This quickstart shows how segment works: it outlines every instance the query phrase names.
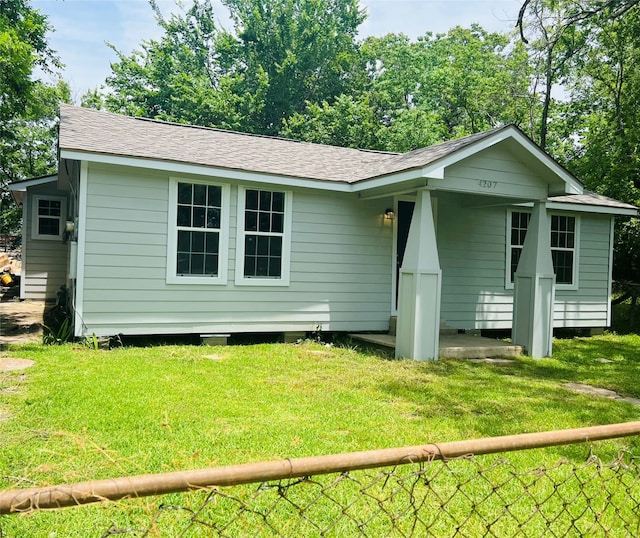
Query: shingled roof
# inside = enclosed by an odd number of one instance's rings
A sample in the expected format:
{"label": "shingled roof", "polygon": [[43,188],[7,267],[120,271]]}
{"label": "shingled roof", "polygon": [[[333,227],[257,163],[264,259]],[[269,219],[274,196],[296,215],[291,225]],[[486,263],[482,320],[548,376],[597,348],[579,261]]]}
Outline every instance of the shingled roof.
{"label": "shingled roof", "polygon": [[583,194],[577,195],[567,195],[550,197],[548,201],[552,202],[585,205],[589,205],[619,209],[638,210],[636,206],[626,203],[595,193],[591,191],[585,190]]}
{"label": "shingled roof", "polygon": [[60,112],[61,123],[59,145],[61,150],[73,151],[202,165],[232,170],[246,171],[305,179],[350,183],[422,167],[489,136],[500,129],[484,132],[403,154],[338,147],[180,124],[127,116],[62,104]]}
{"label": "shingled roof", "polygon": [[[60,112],[61,120],[59,146],[62,151],[135,158],[177,163],[193,164],[228,170],[259,173],[277,176],[333,182],[354,183],[395,173],[423,168],[468,147],[487,139],[512,126],[505,126],[402,154],[331,146],[271,137],[120,115],[112,113],[62,104]],[[549,197],[549,202],[555,202],[609,208],[613,213],[638,209],[632,205],[586,191],[582,194]]]}

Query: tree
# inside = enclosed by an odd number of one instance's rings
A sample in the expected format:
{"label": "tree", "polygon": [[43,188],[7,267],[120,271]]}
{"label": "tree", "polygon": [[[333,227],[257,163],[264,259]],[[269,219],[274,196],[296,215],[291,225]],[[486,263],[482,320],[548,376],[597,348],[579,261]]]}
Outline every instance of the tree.
{"label": "tree", "polygon": [[[110,90],[104,97],[105,107],[130,114],[268,134],[278,134],[285,118],[303,110],[306,102],[333,102],[338,95],[348,91],[352,80],[353,60],[357,52],[356,31],[364,17],[355,0],[222,0],[230,12],[234,27],[233,32],[216,27],[210,0],[196,0],[184,14],[164,19],[155,3],[156,18],[165,33],[161,39],[145,41],[141,50],[127,56],[119,52],[119,61],[112,65],[112,73],[106,82]],[[99,102],[95,95],[86,97],[85,102]]]}
{"label": "tree", "polygon": [[[640,91],[640,14],[635,2],[576,2],[567,0],[556,2],[533,0],[527,3],[527,9],[554,4],[558,11],[553,25],[545,19],[538,29],[556,38],[547,42],[558,48],[548,55],[544,72],[562,84],[566,99],[562,102],[556,102],[541,119],[541,128],[549,137],[541,137],[548,150],[592,190],[620,200],[636,204],[640,203],[640,116],[636,97]],[[617,222],[614,277],[638,281],[640,238],[638,221]]]}
{"label": "tree", "polygon": [[320,104],[308,102],[303,113],[295,113],[284,120],[281,135],[294,139],[323,144],[357,148],[380,149],[383,145],[382,136],[384,127],[377,116],[375,108],[369,100],[369,95],[365,94],[358,97],[346,95],[340,95],[331,105],[326,101]]}
{"label": "tree", "polygon": [[1,209],[0,228],[2,234],[17,235],[22,214],[21,209],[16,206],[6,187],[11,182],[50,174],[55,170],[57,163],[57,122],[60,102],[70,102],[70,89],[66,83],[60,81],[54,86],[35,81],[30,91],[30,99],[21,114],[3,121],[3,127],[12,135],[0,138],[0,172],[3,182],[2,198],[0,202]]}
{"label": "tree", "polygon": [[8,184],[14,181],[51,172],[55,164],[55,120],[60,99],[69,100],[69,88],[62,81],[50,86],[32,77],[36,68],[51,72],[61,64],[47,44],[46,35],[50,29],[46,17],[30,6],[27,0],[0,0],[0,215],[0,234],[16,234],[19,225],[20,211],[15,206],[7,188]]}
{"label": "tree", "polygon": [[424,77],[420,84],[423,106],[440,110],[451,137],[482,131],[506,123],[521,125],[527,120],[529,105],[529,67],[526,54],[522,47],[511,42],[507,36],[488,32],[475,23],[468,30],[457,26],[445,35],[427,35],[421,40],[426,51]]}
{"label": "tree", "polygon": [[332,102],[339,95],[349,91],[357,49],[356,36],[358,27],[364,20],[364,15],[359,8],[357,0],[225,0],[236,28],[235,50],[241,64],[237,88],[238,93],[263,93],[263,105],[256,110],[254,121],[260,132],[277,134],[284,119],[304,109],[306,102],[319,103],[323,101]]}
{"label": "tree", "polygon": [[[584,180],[587,187],[599,193],[638,205],[640,201],[640,111],[637,106],[637,96],[640,91],[640,12],[636,9],[627,12],[625,16],[615,20],[603,21],[592,33],[590,44],[583,52],[580,67],[569,80],[571,101],[568,111],[568,121],[577,144],[569,163],[571,170]],[[618,224],[616,237],[615,278],[638,281],[640,277],[639,268],[640,237],[638,222],[634,220]]]}
{"label": "tree", "polygon": [[[542,94],[541,106],[539,116],[533,115],[531,125],[531,135],[545,151],[549,149],[547,138],[550,118],[557,103],[553,100],[553,91],[565,84],[573,63],[587,42],[589,31],[576,23],[570,23],[569,20],[577,20],[572,18],[571,1],[562,3],[555,0],[529,0],[519,14],[518,24],[522,41],[526,44],[533,66],[534,73],[532,91],[534,98],[540,93]],[[529,36],[525,39],[525,30]]]}
{"label": "tree", "polygon": [[58,62],[46,41],[46,32],[50,30],[45,16],[30,7],[27,0],[0,0],[0,118],[9,118],[24,110],[29,99],[31,91],[35,84],[30,77],[37,66],[46,70],[54,66],[58,66]]}
{"label": "tree", "polygon": [[[522,124],[527,122],[530,114],[531,102],[528,91],[530,74],[528,60],[522,44],[512,44],[506,36],[487,32],[477,24],[468,29],[457,27],[445,34],[433,35],[429,33],[412,43],[405,35],[391,35],[366,40],[361,49],[361,64],[365,66],[368,81],[360,86],[359,91],[330,104],[309,103],[304,113],[298,113],[285,122],[285,135],[312,141],[398,151],[406,151],[509,123]],[[348,129],[348,123],[360,123],[365,117],[371,136],[363,136],[360,141],[352,136],[345,137],[344,132],[355,133],[359,127]]]}
{"label": "tree", "polygon": [[234,77],[233,66],[226,63],[226,40],[215,24],[213,10],[210,2],[197,0],[184,14],[172,14],[168,20],[164,18],[155,2],[151,2],[158,23],[165,32],[161,40],[150,40],[142,42],[142,49],[127,56],[114,48],[120,60],[111,65],[112,71],[106,82],[110,90],[105,94],[94,90],[83,96],[83,104],[99,108],[105,107],[110,110],[130,115],[240,130],[244,114],[243,105],[250,102],[251,98],[233,94],[230,87]]}
{"label": "tree", "polygon": [[[566,27],[587,23],[595,19],[605,18],[611,20],[615,20],[622,17],[630,10],[639,4],[640,0],[571,0],[570,1],[560,2],[556,1],[555,4],[564,4],[567,10],[563,25]],[[525,35],[524,21],[528,12],[535,8],[536,0],[525,0],[521,6],[517,20],[516,26],[519,30],[522,41],[527,43],[528,41]]]}

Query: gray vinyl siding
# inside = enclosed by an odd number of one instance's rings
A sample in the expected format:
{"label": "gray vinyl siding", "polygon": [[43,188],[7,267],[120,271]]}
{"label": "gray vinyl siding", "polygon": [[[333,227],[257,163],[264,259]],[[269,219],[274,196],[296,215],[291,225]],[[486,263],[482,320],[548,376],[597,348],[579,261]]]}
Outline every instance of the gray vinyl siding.
{"label": "gray vinyl siding", "polygon": [[[470,208],[464,205],[461,197],[443,197],[439,200],[437,237],[442,273],[442,290],[441,319],[448,326],[460,329],[508,329],[512,327],[513,307],[513,290],[505,288],[507,210],[503,207]],[[603,327],[607,325],[607,316],[609,305],[609,258],[611,217],[583,213],[579,215],[580,223],[579,260],[578,274],[579,290],[556,289],[554,316],[554,327]]]}
{"label": "gray vinyl siding", "polygon": [[32,238],[34,200],[34,196],[47,195],[58,197],[65,197],[65,194],[56,190],[54,183],[30,188],[23,209],[24,226],[26,227],[24,252],[21,278],[25,279],[24,290],[24,298],[30,300],[53,300],[57,298],[57,293],[61,286],[67,285],[68,251],[68,245],[59,240],[45,240]]}
{"label": "gray vinyl siding", "polygon": [[[392,229],[381,217],[385,206],[378,201],[361,201],[355,196],[299,189],[293,189],[293,210],[290,285],[285,287],[235,285],[236,219],[238,184],[231,183],[228,273],[226,285],[190,284],[166,284],[169,174],[122,167],[90,164],[88,172],[86,236],[84,248],[84,267],[82,317],[84,334],[108,335],[119,334],[222,333],[265,331],[362,330],[388,330],[391,303]],[[204,179],[180,174],[181,179]]]}
{"label": "gray vinyl siding", "polygon": [[495,146],[460,161],[446,169],[444,178],[438,185],[450,192],[474,192],[480,195],[497,196],[531,199],[542,199],[548,195],[548,186],[540,180],[532,168],[523,163],[521,159],[508,149],[509,143]]}
{"label": "gray vinyl siding", "polygon": [[441,317],[446,326],[461,329],[498,328],[510,328],[512,320],[512,290],[505,290],[505,233],[506,213],[504,207],[470,208],[463,204],[464,197],[443,197],[439,199],[438,210],[437,238],[442,274]]}

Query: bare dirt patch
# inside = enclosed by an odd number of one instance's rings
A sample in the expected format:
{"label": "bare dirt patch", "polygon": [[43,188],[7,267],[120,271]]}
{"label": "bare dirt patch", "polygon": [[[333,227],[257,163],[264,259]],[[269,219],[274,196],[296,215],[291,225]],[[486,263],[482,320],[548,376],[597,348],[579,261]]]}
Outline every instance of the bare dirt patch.
{"label": "bare dirt patch", "polygon": [[204,357],[210,360],[219,361],[221,361],[225,359],[226,358],[222,355],[216,354],[213,354],[209,355],[205,355]]}
{"label": "bare dirt patch", "polygon": [[32,360],[28,359],[13,358],[7,357],[0,357],[0,372],[4,372],[22,370],[30,367],[36,363]]}
{"label": "bare dirt patch", "polygon": [[468,359],[472,362],[480,362],[489,364],[502,365],[507,365],[514,364],[516,361],[512,359],[500,358],[480,358],[478,359]]}
{"label": "bare dirt patch", "polygon": [[45,303],[38,301],[27,301],[5,300],[3,296],[0,300],[0,345],[5,344],[27,343],[40,340],[43,328],[43,319],[45,308]]}
{"label": "bare dirt patch", "polygon": [[585,384],[569,383],[565,383],[563,387],[573,391],[585,394],[589,394],[610,399],[626,402],[636,406],[640,407],[640,399],[629,397],[624,397],[612,390]]}

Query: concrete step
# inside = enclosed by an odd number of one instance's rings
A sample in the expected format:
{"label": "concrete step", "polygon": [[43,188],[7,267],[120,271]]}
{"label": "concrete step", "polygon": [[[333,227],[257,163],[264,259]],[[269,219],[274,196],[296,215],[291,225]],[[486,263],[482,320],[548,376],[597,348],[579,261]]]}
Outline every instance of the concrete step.
{"label": "concrete step", "polygon": [[[448,326],[445,322],[441,322],[440,327],[440,334],[458,334],[458,329]],[[396,336],[397,332],[397,316],[391,316],[389,324],[389,335]]]}
{"label": "concrete step", "polygon": [[[466,334],[441,334],[439,342],[439,357],[444,358],[462,358],[473,359],[496,358],[511,358],[521,356],[523,351],[521,347],[501,340]],[[353,333],[348,335],[353,339],[388,348],[395,349],[396,340],[395,336],[388,334],[379,334]]]}

